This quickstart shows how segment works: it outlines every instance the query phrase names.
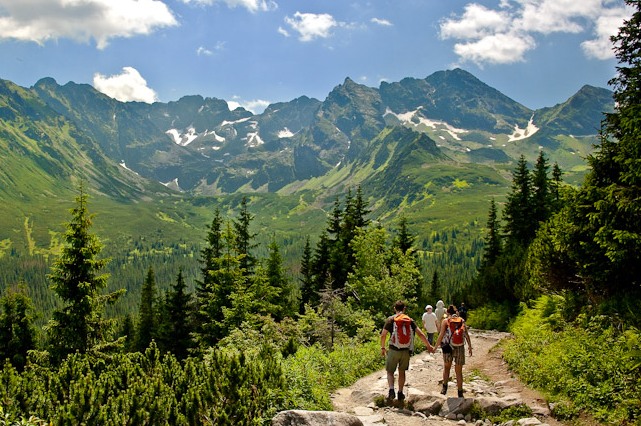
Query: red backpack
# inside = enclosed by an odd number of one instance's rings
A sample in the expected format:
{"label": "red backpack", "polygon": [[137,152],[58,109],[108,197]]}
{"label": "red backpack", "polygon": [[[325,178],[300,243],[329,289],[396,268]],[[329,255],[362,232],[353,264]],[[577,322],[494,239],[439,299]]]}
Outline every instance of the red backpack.
{"label": "red backpack", "polygon": [[466,332],[465,323],[463,319],[457,316],[448,319],[448,324],[451,337],[450,343],[454,346],[460,346],[464,345],[465,341],[464,337]]}
{"label": "red backpack", "polygon": [[393,330],[390,339],[390,344],[399,349],[413,349],[413,333],[411,325],[413,320],[407,315],[402,313],[393,317]]}

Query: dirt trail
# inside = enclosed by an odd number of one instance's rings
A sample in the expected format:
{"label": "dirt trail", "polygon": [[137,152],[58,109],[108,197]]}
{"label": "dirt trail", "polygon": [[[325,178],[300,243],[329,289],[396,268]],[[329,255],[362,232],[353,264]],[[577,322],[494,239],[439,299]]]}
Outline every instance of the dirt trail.
{"label": "dirt trail", "polygon": [[[470,330],[473,349],[473,357],[467,356],[464,372],[464,389],[466,398],[473,398],[479,390],[476,380],[471,382],[474,377],[481,379],[481,388],[486,385],[491,387],[498,386],[503,394],[515,395],[528,405],[542,422],[554,426],[560,426],[564,424],[550,417],[548,408],[542,396],[534,390],[528,388],[511,374],[501,356],[500,350],[495,347],[500,340],[509,337],[509,334],[493,331]],[[381,424],[411,426],[438,425],[452,425],[461,423],[436,416],[427,417],[410,411],[393,407],[376,408],[372,402],[372,394],[387,395],[386,373],[383,369],[361,379],[348,388],[341,389],[333,394],[332,399],[336,411],[340,411],[358,415],[366,425],[376,425]],[[422,353],[412,357],[404,391],[408,400],[412,394],[439,394],[441,387],[439,383],[442,379],[443,369],[442,355],[440,351],[435,354]],[[447,397],[456,397],[456,386],[451,382]],[[454,369],[452,366],[451,375],[453,381]]]}

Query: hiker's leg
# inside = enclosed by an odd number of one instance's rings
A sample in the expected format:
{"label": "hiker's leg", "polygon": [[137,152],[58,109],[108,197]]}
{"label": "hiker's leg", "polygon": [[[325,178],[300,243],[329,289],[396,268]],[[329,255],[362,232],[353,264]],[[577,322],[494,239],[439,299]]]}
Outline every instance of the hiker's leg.
{"label": "hiker's leg", "polygon": [[451,360],[450,362],[444,363],[443,374],[443,384],[447,384],[449,380],[450,375],[450,371],[452,363]]}
{"label": "hiker's leg", "polygon": [[405,382],[406,378],[406,371],[402,369],[399,369],[398,376],[398,388],[399,392],[403,392]]}
{"label": "hiker's leg", "polygon": [[456,363],[455,366],[455,372],[456,376],[457,388],[459,390],[463,389],[463,365]]}
{"label": "hiker's leg", "polygon": [[390,389],[394,389],[394,372],[389,372],[388,370],[387,374],[388,388]]}

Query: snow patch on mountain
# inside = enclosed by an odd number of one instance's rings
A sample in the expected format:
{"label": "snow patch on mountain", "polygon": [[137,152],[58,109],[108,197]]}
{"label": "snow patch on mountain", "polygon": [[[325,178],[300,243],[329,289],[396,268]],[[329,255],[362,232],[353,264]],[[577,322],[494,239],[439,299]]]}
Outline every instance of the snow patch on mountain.
{"label": "snow patch on mountain", "polygon": [[161,182],[163,185],[171,189],[179,191],[183,191],[182,190],[179,185],[178,180],[178,178],[174,178],[174,179],[168,182]]}
{"label": "snow patch on mountain", "polygon": [[119,164],[120,166],[129,171],[137,175],[139,175],[138,173],[131,169],[127,167],[127,166],[124,160],[120,160],[122,161]]}
{"label": "snow patch on mountain", "polygon": [[290,138],[294,136],[294,133],[290,131],[287,127],[286,127],[281,130],[277,133],[278,138]]}
{"label": "snow patch on mountain", "polygon": [[198,136],[196,130],[192,127],[188,128],[186,133],[182,134],[176,129],[168,129],[165,133],[169,135],[177,145],[184,146],[188,145],[195,140]]}
{"label": "snow patch on mountain", "polygon": [[518,125],[514,125],[514,132],[508,137],[508,141],[511,142],[520,140],[528,138],[537,132],[540,129],[534,125],[533,120],[533,115],[529,121],[527,127],[524,129],[520,129]]}
{"label": "snow patch on mountain", "polygon": [[405,112],[406,113],[395,113],[388,107],[384,115],[385,116],[389,114],[394,116],[400,120],[403,124],[410,124],[416,127],[422,125],[437,130],[445,131],[447,133],[454,139],[460,141],[459,134],[463,134],[468,132],[468,130],[457,128],[444,121],[438,120],[432,120],[424,117],[418,114],[422,108],[420,106],[417,110]]}
{"label": "snow patch on mountain", "polygon": [[255,133],[247,133],[247,137],[242,139],[247,141],[246,144],[249,147],[256,147],[260,145],[264,144],[264,142],[257,132],[253,132]]}

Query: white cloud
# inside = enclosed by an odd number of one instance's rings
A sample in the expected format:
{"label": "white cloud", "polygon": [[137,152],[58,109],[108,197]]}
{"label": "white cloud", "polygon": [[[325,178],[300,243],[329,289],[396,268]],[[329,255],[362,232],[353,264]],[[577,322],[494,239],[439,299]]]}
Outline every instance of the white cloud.
{"label": "white cloud", "polygon": [[286,37],[290,37],[290,36],[289,32],[285,29],[283,27],[279,26],[277,32],[278,30],[278,33]]}
{"label": "white cloud", "polygon": [[326,38],[330,36],[333,28],[339,25],[337,21],[329,14],[320,14],[295,12],[294,17],[285,16],[285,21],[291,28],[299,34],[299,40],[305,42],[314,40],[316,38]]}
{"label": "white cloud", "polygon": [[373,18],[372,17],[371,22],[382,26],[393,26],[393,25],[389,20],[377,18]]}
{"label": "white cloud", "polygon": [[452,38],[463,39],[480,38],[498,32],[502,32],[506,30],[510,27],[510,17],[508,13],[499,11],[490,10],[481,5],[475,4],[468,4],[463,15],[460,19],[447,19],[441,22],[440,29],[440,36],[445,39]]}
{"label": "white cloud", "polygon": [[582,42],[581,46],[587,56],[603,60],[609,59],[614,57],[614,53],[612,43],[610,40],[610,36],[617,33],[619,27],[623,25],[623,21],[633,14],[631,10],[622,8],[618,9],[614,9],[605,14],[597,19],[594,31],[596,38]]}
{"label": "white cloud", "polygon": [[564,33],[582,34],[592,30],[596,38],[582,42],[581,46],[587,56],[600,59],[612,58],[612,51],[609,37],[617,32],[624,16],[631,16],[631,9],[624,13],[620,0],[500,0],[498,8],[492,9],[476,3],[467,4],[462,15],[449,17],[440,22],[440,38],[445,39],[455,39],[454,51],[463,62],[470,61],[481,65],[485,63],[510,63],[524,60],[526,52],[536,47],[536,37],[541,34]]}
{"label": "white cloud", "polygon": [[21,40],[43,44],[47,41],[62,38],[67,38],[81,42],[95,40],[98,48],[103,50],[108,44],[110,39],[118,37],[131,37],[137,35],[147,35],[160,28],[175,26],[178,24],[170,9],[162,1],[154,0],[22,0],[0,0],[0,38]]}
{"label": "white cloud", "polygon": [[94,74],[93,85],[95,89],[111,97],[123,102],[134,101],[140,101],[148,103],[152,103],[157,100],[157,95],[155,91],[148,87],[146,81],[134,67],[124,67],[121,74],[106,76],[98,73]]}
{"label": "white cloud", "polygon": [[218,3],[222,3],[226,5],[230,8],[243,7],[252,13],[261,12],[265,12],[275,10],[278,8],[278,4],[274,1],[268,0],[182,0],[185,4],[193,3],[201,5],[212,5]]}
{"label": "white cloud", "polygon": [[218,41],[214,46],[215,47],[211,47],[199,46],[196,50],[196,54],[199,56],[210,56],[214,54],[217,52],[222,51],[225,47],[226,42],[222,41]]}
{"label": "white cloud", "polygon": [[454,48],[455,53],[462,58],[475,63],[480,66],[486,63],[495,64],[499,64],[519,62],[523,61],[525,57],[525,53],[535,47],[535,42],[533,38],[525,35],[509,34],[497,34],[493,35],[489,35],[474,41],[465,43],[457,43]]}

